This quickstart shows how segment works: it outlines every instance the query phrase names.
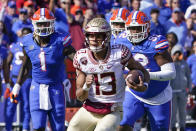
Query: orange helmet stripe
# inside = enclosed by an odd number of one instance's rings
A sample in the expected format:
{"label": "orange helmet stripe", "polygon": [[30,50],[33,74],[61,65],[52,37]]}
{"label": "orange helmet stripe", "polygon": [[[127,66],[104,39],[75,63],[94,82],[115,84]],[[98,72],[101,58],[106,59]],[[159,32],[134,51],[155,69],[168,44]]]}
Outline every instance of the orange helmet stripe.
{"label": "orange helmet stripe", "polygon": [[36,11],[31,19],[34,20],[40,20],[41,16],[42,18],[51,19],[49,20],[53,19],[54,21],[55,18],[52,12],[45,8],[41,8]]}
{"label": "orange helmet stripe", "polygon": [[134,12],[135,11],[131,12],[132,13],[128,16],[127,20],[126,25],[129,25],[131,23]]}
{"label": "orange helmet stripe", "polygon": [[126,21],[129,14],[130,14],[129,10],[128,10],[124,8],[118,8],[120,9],[115,9],[112,14],[112,18],[111,16],[110,20],[115,20],[120,17],[122,20]]}
{"label": "orange helmet stripe", "polygon": [[112,18],[111,16],[110,20],[115,20],[117,16],[117,12],[119,11],[115,10],[114,10],[112,14]]}

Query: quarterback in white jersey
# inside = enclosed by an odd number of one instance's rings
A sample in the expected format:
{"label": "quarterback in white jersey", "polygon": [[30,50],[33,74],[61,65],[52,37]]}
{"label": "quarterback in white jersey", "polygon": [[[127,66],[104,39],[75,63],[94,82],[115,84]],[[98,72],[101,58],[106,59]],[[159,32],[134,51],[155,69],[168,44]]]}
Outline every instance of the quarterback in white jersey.
{"label": "quarterback in white jersey", "polygon": [[139,84],[135,85],[134,90],[144,90],[147,88],[144,82],[149,82],[149,74],[140,63],[134,60],[131,53],[127,47],[122,45],[116,45],[110,46],[111,30],[110,26],[105,19],[101,18],[94,18],[89,22],[85,28],[86,44],[87,48],[79,50],[76,54],[74,58],[73,64],[76,69],[77,73],[76,83],[77,89],[76,94],[78,99],[84,102],[83,106],[74,116],[70,122],[68,127],[68,131],[114,131],[117,127],[121,120],[122,116],[122,103],[124,98],[125,86],[125,80],[123,76],[123,71],[125,66],[131,70],[136,69],[141,70],[144,74],[145,78],[143,82],[141,79]]}
{"label": "quarterback in white jersey", "polygon": [[130,52],[126,46],[120,45],[116,45],[118,46],[113,46],[108,48],[107,57],[105,60],[99,62],[95,60],[94,59],[90,50],[86,48],[81,50],[76,53],[75,59],[76,63],[74,63],[74,66],[78,69],[87,74],[93,74],[95,80],[92,84],[88,94],[88,99],[91,101],[95,102],[112,103],[122,102],[123,101],[124,91],[125,84],[125,80],[123,76],[123,70],[124,66],[132,56]]}

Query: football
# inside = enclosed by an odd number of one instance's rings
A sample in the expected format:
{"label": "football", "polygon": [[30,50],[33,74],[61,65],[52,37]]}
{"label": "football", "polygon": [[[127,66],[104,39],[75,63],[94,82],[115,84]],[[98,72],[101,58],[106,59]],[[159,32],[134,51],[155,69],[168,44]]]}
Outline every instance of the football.
{"label": "football", "polygon": [[144,82],[144,75],[142,71],[138,70],[133,70],[129,71],[126,78],[129,83],[133,82],[132,81],[136,83],[137,84],[139,84],[140,80],[139,82],[139,77],[140,75],[142,79]]}

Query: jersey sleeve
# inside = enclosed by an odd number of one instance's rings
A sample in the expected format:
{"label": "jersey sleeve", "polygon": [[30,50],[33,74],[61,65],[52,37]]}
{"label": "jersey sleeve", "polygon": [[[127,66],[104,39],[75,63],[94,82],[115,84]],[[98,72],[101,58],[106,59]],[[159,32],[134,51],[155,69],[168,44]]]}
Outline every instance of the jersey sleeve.
{"label": "jersey sleeve", "polygon": [[[33,46],[29,46],[31,42],[29,42],[33,39],[30,39],[34,36],[33,35],[31,32],[30,34],[28,34],[24,36],[20,39],[20,42],[19,40],[17,44],[19,44],[20,48],[21,46],[23,50],[24,48],[27,53],[28,51],[28,50],[32,48],[33,50],[34,46],[32,45]],[[29,47],[29,48],[28,49],[28,47]]]}
{"label": "jersey sleeve", "polygon": [[155,43],[155,48],[156,52],[162,52],[168,49],[169,46],[168,42],[165,37],[164,37],[160,35],[157,36],[157,41]]}
{"label": "jersey sleeve", "polygon": [[63,38],[62,36],[62,42],[64,47],[66,47],[70,45],[71,45],[72,41],[70,34],[67,33]]}
{"label": "jersey sleeve", "polygon": [[60,10],[61,9],[57,8],[55,10],[54,16],[55,14],[56,19],[59,20],[60,19],[62,14],[61,15]]}
{"label": "jersey sleeve", "polygon": [[122,50],[121,57],[121,64],[125,65],[126,66],[129,60],[132,56],[132,55],[130,51],[126,46],[122,45],[121,52]]}
{"label": "jersey sleeve", "polygon": [[56,18],[57,21],[61,21],[64,20],[62,21],[68,24],[67,19],[65,19],[66,17],[66,13],[60,8],[55,8],[55,13],[54,14]]}

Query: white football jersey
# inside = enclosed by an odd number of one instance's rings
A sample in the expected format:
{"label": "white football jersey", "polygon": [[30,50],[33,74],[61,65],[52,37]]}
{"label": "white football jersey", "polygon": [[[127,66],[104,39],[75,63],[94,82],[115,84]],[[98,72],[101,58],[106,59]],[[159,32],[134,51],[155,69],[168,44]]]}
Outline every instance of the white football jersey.
{"label": "white football jersey", "polygon": [[131,52],[129,50],[126,46],[120,45],[112,45],[109,49],[109,50],[106,56],[105,60],[99,61],[95,60],[93,56],[91,51],[87,48],[84,49],[80,49],[76,54],[74,58],[74,62],[73,63],[75,68],[85,73],[86,74],[93,74],[94,76],[94,81],[89,91],[88,99],[93,102],[112,103],[122,102],[124,98],[125,86],[125,80],[123,76],[123,72],[124,68],[128,61],[132,56]]}

